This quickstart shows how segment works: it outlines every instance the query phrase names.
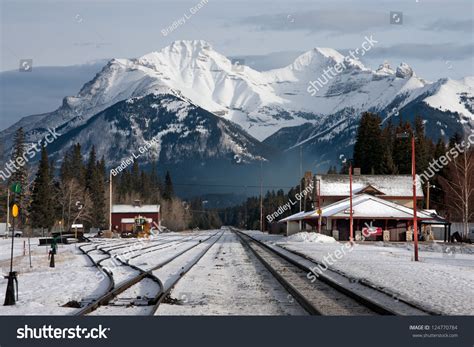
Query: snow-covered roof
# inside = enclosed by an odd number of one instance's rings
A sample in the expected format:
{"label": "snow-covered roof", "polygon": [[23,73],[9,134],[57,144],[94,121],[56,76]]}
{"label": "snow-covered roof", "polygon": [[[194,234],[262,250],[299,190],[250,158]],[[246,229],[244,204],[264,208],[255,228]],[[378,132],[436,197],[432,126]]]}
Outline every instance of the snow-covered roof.
{"label": "snow-covered roof", "polygon": [[[410,197],[413,195],[412,188],[412,175],[353,175],[353,193],[356,194],[361,193],[367,188],[374,189],[380,192],[384,195],[392,197]],[[321,196],[340,196],[349,196],[349,175],[328,174],[330,175],[316,175],[316,179],[320,179]],[[417,197],[422,197],[424,196],[420,181],[421,180],[417,179]]]}
{"label": "snow-covered roof", "polygon": [[[379,218],[388,219],[409,219],[413,218],[413,209],[408,207],[367,194],[362,194],[353,197],[353,218],[370,219],[375,219]],[[321,208],[322,212],[322,217],[336,217],[348,218],[349,216],[350,198],[345,199]],[[310,211],[306,212],[300,212],[280,220],[282,222],[306,219],[314,219],[319,217],[316,211]],[[432,215],[428,212],[423,210],[417,212],[418,219],[425,220],[431,220],[440,217]]]}
{"label": "snow-covered roof", "polygon": [[112,208],[112,213],[159,213],[160,211],[160,205],[143,205],[139,206],[135,205],[113,205]]}

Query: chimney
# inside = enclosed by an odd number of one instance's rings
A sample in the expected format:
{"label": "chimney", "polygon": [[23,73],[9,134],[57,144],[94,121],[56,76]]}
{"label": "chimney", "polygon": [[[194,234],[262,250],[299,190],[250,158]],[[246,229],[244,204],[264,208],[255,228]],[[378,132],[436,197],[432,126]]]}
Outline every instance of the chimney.
{"label": "chimney", "polygon": [[356,176],[360,176],[361,174],[361,169],[359,168],[354,168],[353,171],[353,175]]}
{"label": "chimney", "polygon": [[313,178],[312,173],[311,171],[306,171],[304,175],[305,186],[306,186],[311,182]]}
{"label": "chimney", "polygon": [[141,207],[141,201],[139,200],[134,200],[133,206],[136,207]]}

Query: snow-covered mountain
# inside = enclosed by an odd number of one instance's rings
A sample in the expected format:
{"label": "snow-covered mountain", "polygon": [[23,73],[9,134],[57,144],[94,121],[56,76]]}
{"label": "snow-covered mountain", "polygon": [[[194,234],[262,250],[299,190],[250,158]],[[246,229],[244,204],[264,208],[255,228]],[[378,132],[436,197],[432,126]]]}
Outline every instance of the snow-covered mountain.
{"label": "snow-covered mountain", "polygon": [[62,134],[60,138],[49,147],[54,156],[62,158],[66,150],[76,143],[81,143],[83,149],[86,153],[95,145],[97,157],[110,158],[107,165],[120,164],[120,159],[131,155],[139,156],[147,162],[159,161],[173,164],[184,161],[201,161],[209,159],[220,159],[225,158],[236,163],[248,163],[253,161],[264,160],[270,153],[261,143],[249,135],[238,126],[182,99],[174,95],[168,94],[150,94],[144,97],[136,97],[121,101],[91,117],[86,123],[67,132],[68,124],[57,130]]}
{"label": "snow-covered mountain", "polygon": [[[309,144],[318,142],[319,146],[337,144],[334,148],[351,146],[351,137],[361,113],[365,111],[379,112],[385,118],[401,116],[412,118],[417,112],[424,117],[430,134],[434,136],[448,135],[455,131],[468,131],[474,128],[474,76],[459,81],[444,79],[431,83],[417,76],[411,67],[403,63],[393,69],[386,61],[375,71],[364,66],[360,61],[348,58],[331,48],[315,48],[301,55],[291,65],[270,71],[260,72],[241,64],[236,64],[215,50],[206,41],[177,41],[169,46],[135,59],[114,59],[108,62],[94,78],[83,86],[77,95],[65,97],[61,106],[53,112],[25,117],[16,124],[0,133],[0,140],[4,140],[8,149],[11,145],[13,132],[21,126],[25,129],[28,141],[36,141],[43,137],[48,128],[59,128],[64,135],[81,128],[81,140],[86,141],[91,119],[121,102],[151,95],[173,96],[193,107],[197,107],[230,122],[241,131],[248,133],[253,141],[262,141],[282,151],[288,151],[302,143]],[[111,145],[107,135],[93,142],[101,149]],[[339,64],[346,66],[340,73],[329,76],[327,69]],[[137,122],[137,133],[131,132],[129,136],[139,136],[144,123]],[[113,161],[120,161],[120,151],[112,151]],[[243,156],[257,156],[261,154],[250,151]],[[193,117],[176,117],[179,122]],[[146,116],[137,113],[136,120]]]}

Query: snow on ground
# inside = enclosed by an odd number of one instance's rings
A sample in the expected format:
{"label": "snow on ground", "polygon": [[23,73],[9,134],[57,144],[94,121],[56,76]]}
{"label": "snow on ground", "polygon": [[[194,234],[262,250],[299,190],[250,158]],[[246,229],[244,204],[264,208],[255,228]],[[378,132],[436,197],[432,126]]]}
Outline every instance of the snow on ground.
{"label": "snow on ground", "polygon": [[308,232],[301,232],[292,235],[287,238],[287,241],[292,242],[306,242],[325,243],[334,243],[337,241],[332,237],[321,234]]}
{"label": "snow on ground", "polygon": [[[26,241],[27,249],[27,238],[15,238],[13,270],[18,272],[19,291],[17,304],[13,306],[0,306],[0,315],[66,315],[74,313],[77,309],[60,307],[73,299],[79,301],[85,296],[97,296],[105,292],[108,282],[99,280],[95,275],[97,270],[90,261],[74,244],[68,245],[59,245],[58,253],[55,258],[56,268],[50,268],[47,252],[51,247],[38,246],[39,242],[37,238],[31,238],[32,265],[30,269],[28,251],[23,255],[23,242]],[[11,239],[0,239],[0,267],[2,276],[9,273]],[[7,280],[2,277],[0,279],[0,298],[3,302],[7,284]]]}
{"label": "snow on ground", "polygon": [[143,253],[142,255],[130,259],[129,263],[138,267],[143,270],[147,271],[171,259],[181,252],[185,251],[191,247],[203,241],[215,233],[215,231],[211,232],[205,232],[199,233],[199,236],[195,238],[183,238],[184,242],[177,241],[171,242],[168,244],[163,245],[163,247],[157,251],[147,253]]}
{"label": "snow on ground", "polygon": [[171,293],[171,297],[180,300],[179,304],[161,304],[156,314],[161,315],[302,315],[307,314],[266,269],[250,251],[244,248],[235,234],[226,230],[223,235],[188,273],[180,280]]}
{"label": "snow on ground", "polygon": [[[459,250],[446,252],[446,247],[438,244],[420,244],[420,262],[413,262],[413,245],[404,243],[395,244],[379,242],[375,243],[358,243],[340,259],[336,259],[334,251],[339,250],[345,244],[340,242],[332,243],[298,242],[292,241],[290,237],[275,236],[252,231],[251,235],[272,243],[291,251],[297,252],[326,265],[331,269],[335,270],[355,279],[365,281],[387,292],[407,301],[428,309],[451,315],[474,315],[474,263],[473,246],[468,245],[451,247]],[[333,261],[327,256],[332,256]]]}
{"label": "snow on ground", "polygon": [[215,235],[210,238],[199,243],[196,243],[196,247],[194,247],[185,253],[181,255],[174,259],[170,262],[156,270],[152,271],[152,273],[155,277],[159,278],[163,286],[163,290],[167,290],[180,278],[182,273],[186,271],[191,267],[202,254],[204,252],[222,235],[216,231]]}

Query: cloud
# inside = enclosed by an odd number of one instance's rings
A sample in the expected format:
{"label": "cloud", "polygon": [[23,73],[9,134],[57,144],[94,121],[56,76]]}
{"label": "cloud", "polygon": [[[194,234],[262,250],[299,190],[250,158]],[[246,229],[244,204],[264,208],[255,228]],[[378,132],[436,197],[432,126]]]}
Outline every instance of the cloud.
{"label": "cloud", "polygon": [[474,44],[459,45],[450,43],[429,44],[415,43],[405,43],[403,44],[397,44],[386,47],[374,47],[370,52],[370,57],[375,58],[379,57],[384,59],[391,58],[399,58],[406,59],[410,58],[428,60],[462,60],[474,56]]}
{"label": "cloud", "polygon": [[424,30],[435,31],[459,31],[471,33],[474,31],[474,19],[459,20],[455,20],[446,18],[442,18],[430,23],[423,27]]}
{"label": "cloud", "polygon": [[376,27],[389,26],[389,13],[372,11],[364,11],[332,10],[329,9],[325,10],[311,10],[306,12],[288,13],[284,13],[272,15],[261,15],[244,18],[241,23],[255,26],[260,30],[264,31],[269,30],[306,30],[314,32],[319,31],[342,32],[348,33],[356,31],[364,31]]}

